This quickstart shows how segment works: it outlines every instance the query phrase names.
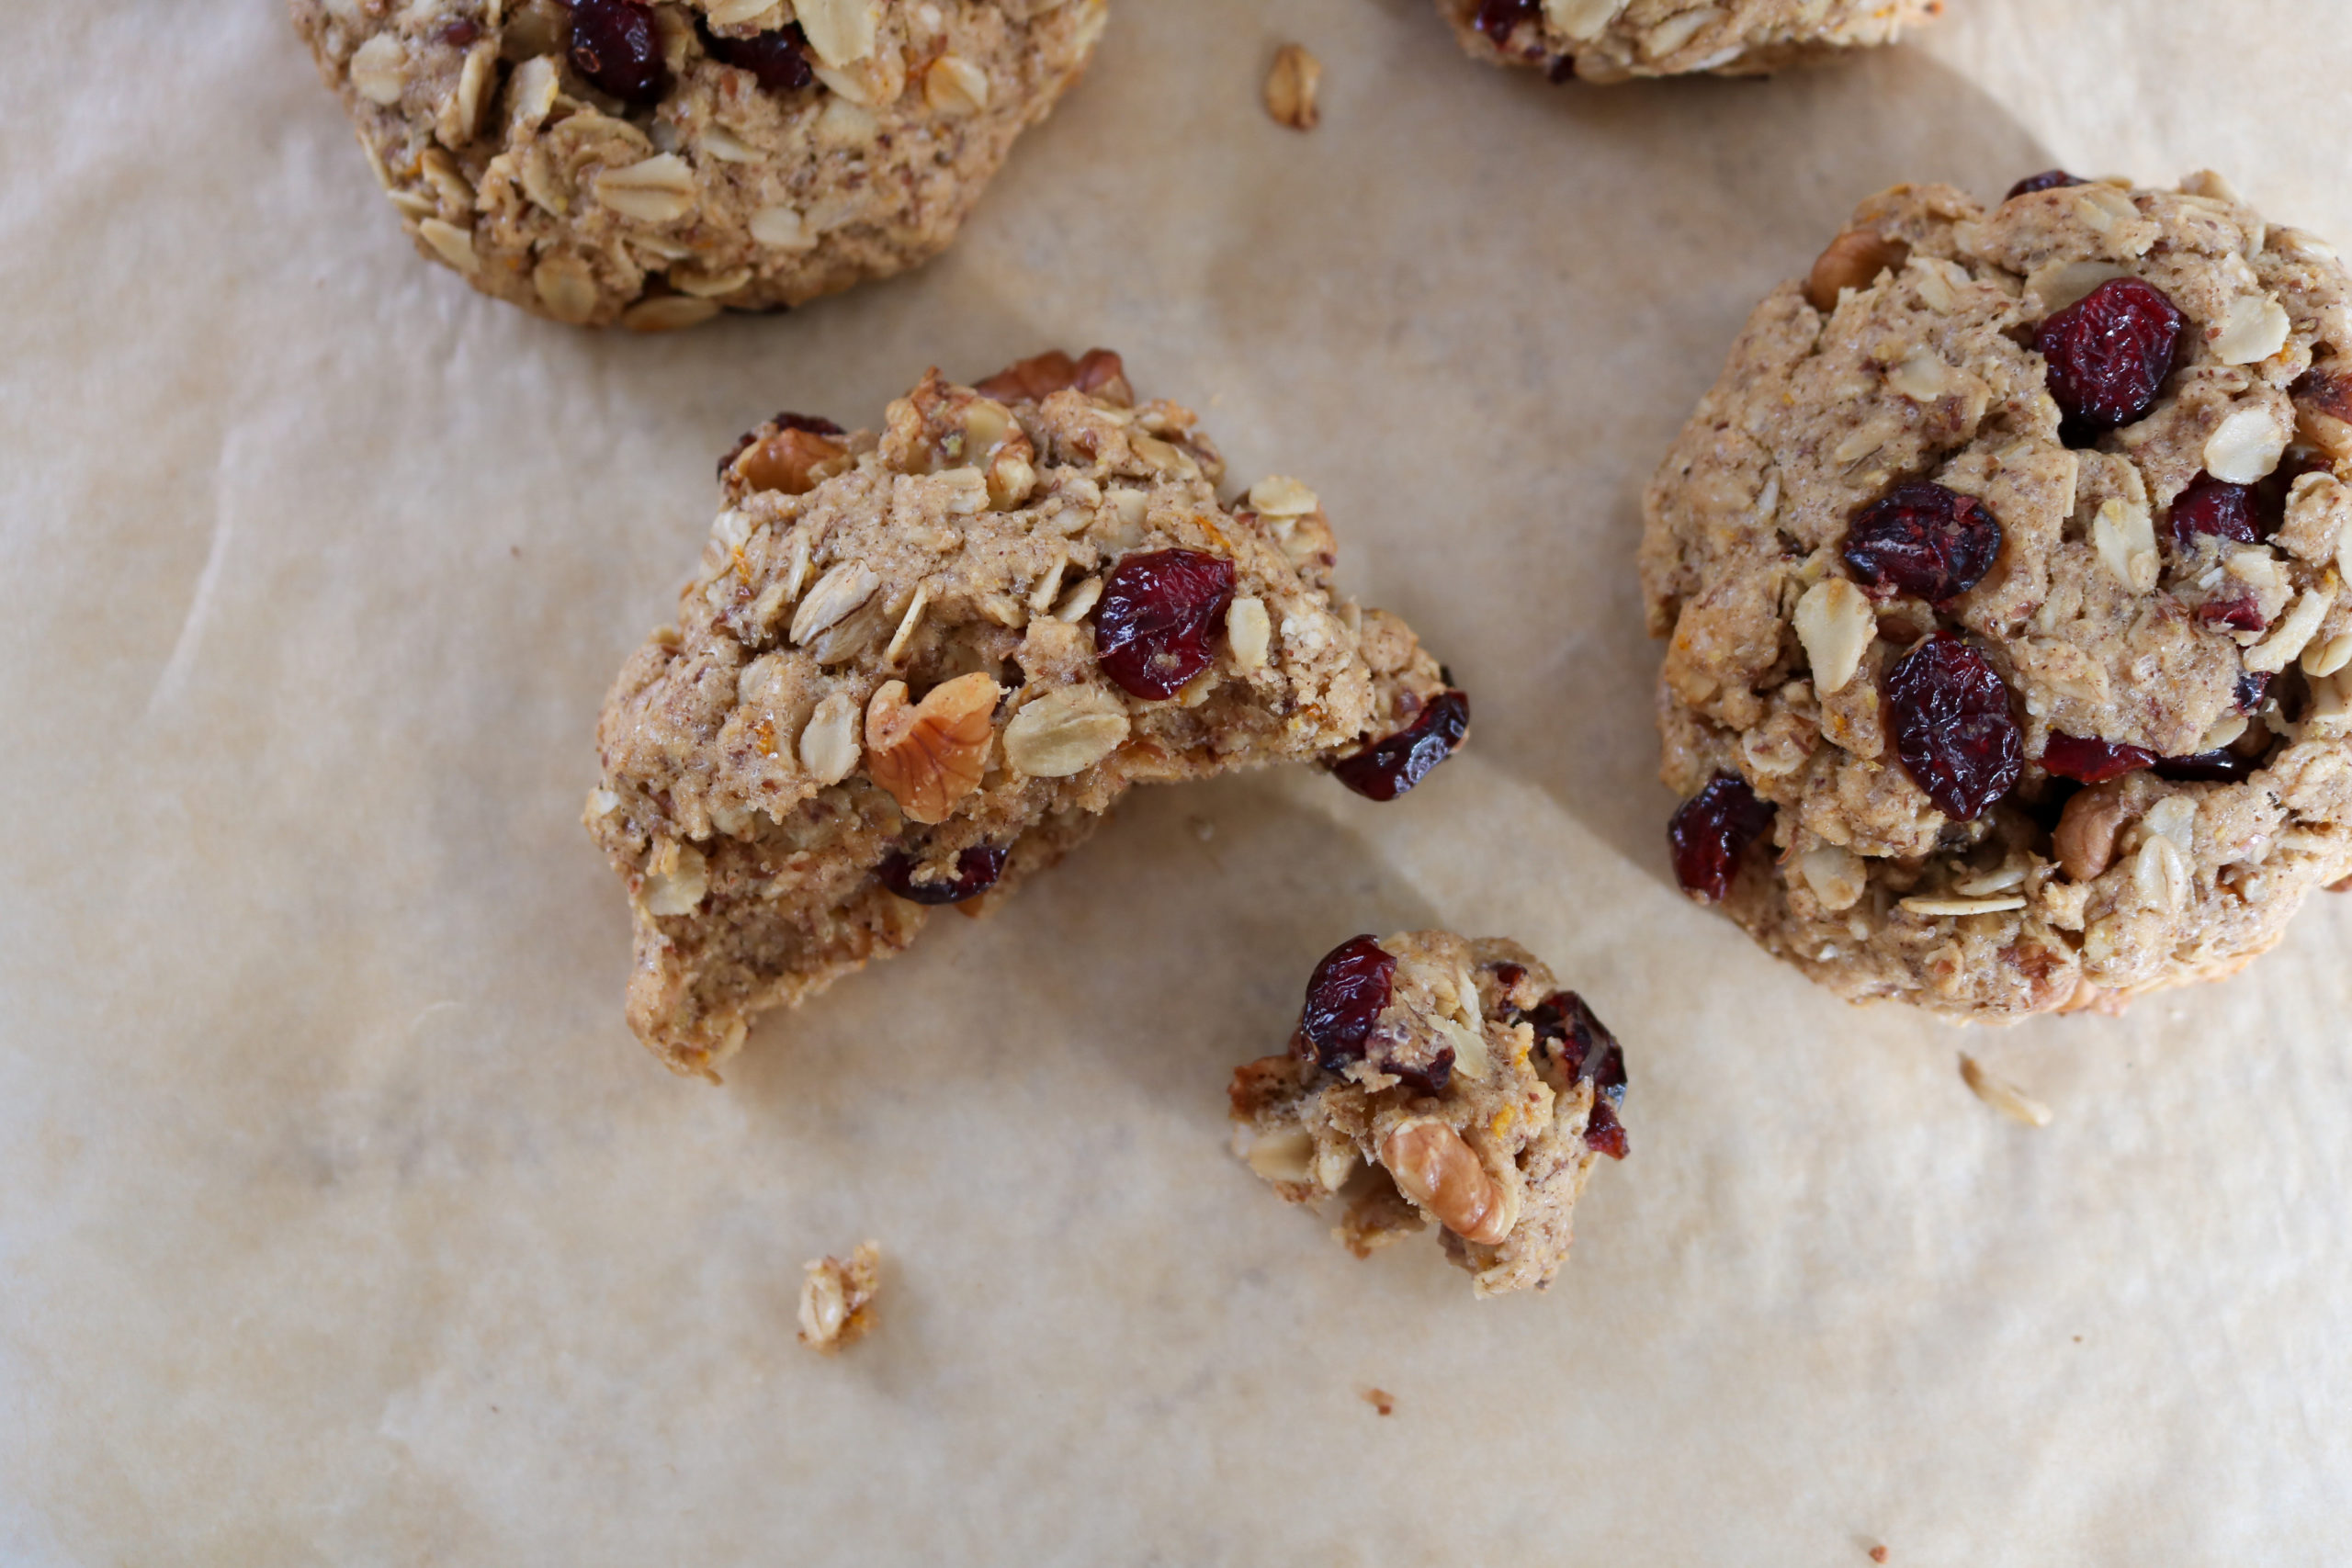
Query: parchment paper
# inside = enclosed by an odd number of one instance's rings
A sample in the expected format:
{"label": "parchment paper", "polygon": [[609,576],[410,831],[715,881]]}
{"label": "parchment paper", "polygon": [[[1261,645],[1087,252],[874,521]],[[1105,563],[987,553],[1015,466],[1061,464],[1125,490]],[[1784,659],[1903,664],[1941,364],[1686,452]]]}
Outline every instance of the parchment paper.
{"label": "parchment paper", "polygon": [[[1854,200],[1895,178],[1949,178],[1987,195],[2050,164],[2160,180],[2216,165],[2272,216],[2352,243],[2342,148],[2352,19],[2314,0],[1963,0],[1914,47],[1770,82],[1559,89],[1465,62],[1420,0],[1123,0],[1092,73],[1018,153],[954,254],[919,275],[794,314],[658,340],[579,334],[486,301],[412,254],[276,4],[17,3],[0,61],[0,794],[12,831],[0,909],[0,1561],[9,1564],[1736,1563],[2059,1564],[2342,1562],[2352,1556],[2352,1264],[2346,1264],[2350,899],[2325,899],[2243,978],[2134,1012],[1975,1034],[1818,993],[1668,887],[1633,557],[1639,489],[1758,296],[1806,264]],[[942,921],[914,952],[761,1029],[722,1090],[669,1077],[624,1030],[624,907],[577,824],[600,694],[687,573],[713,512],[712,459],[777,407],[867,423],[931,362],[969,377],[1047,344],[1120,347],[1138,384],[1202,408],[1240,480],[1292,471],[1327,499],[1353,590],[1406,614],[1476,696],[1472,748],[1407,802],[1379,808],[1306,774],[1141,795],[1091,846],[985,922]],[[1428,924],[1521,937],[1583,988],[1629,1044],[1633,1159],[1597,1173],[1556,1289],[1480,1303],[1427,1241],[1356,1262],[1228,1156],[1222,1084],[1233,1062],[1281,1046],[1311,962],[1342,936]],[[831,1362],[793,1343],[800,1262],[872,1235],[888,1258],[878,1336]],[[1302,138],[1256,107],[1264,65],[1292,38],[1327,62],[1325,123]],[[1964,1046],[2056,1107],[2046,1131],[2003,1121],[1960,1084]]]}

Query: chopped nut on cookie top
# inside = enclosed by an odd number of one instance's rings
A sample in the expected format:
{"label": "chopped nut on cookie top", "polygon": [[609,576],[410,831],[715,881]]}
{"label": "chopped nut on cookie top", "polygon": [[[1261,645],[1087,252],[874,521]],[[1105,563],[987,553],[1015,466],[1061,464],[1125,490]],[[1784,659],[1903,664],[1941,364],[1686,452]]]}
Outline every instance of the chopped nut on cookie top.
{"label": "chopped nut on cookie top", "polygon": [[1107,0],[447,0],[425,6],[382,0],[290,0],[292,14],[329,83],[344,96],[372,168],[416,247],[483,291],[560,321],[660,332],[692,325],[728,310],[775,310],[913,266],[946,246],[1023,130],[1045,118],[1084,65],[1107,20]]}
{"label": "chopped nut on cookie top", "polygon": [[1850,48],[1894,43],[1903,31],[1941,15],[1944,0],[1436,0],[1467,52],[1488,62],[1536,66],[1556,83],[1573,78],[1600,83],[1687,73],[1758,74],[1827,58]]}
{"label": "chopped nut on cookie top", "polygon": [[1866,201],[1811,269],[1760,304],[1646,493],[1642,569],[1653,632],[1670,637],[1658,697],[1667,783],[1687,799],[1671,832],[1679,880],[1696,897],[1720,903],[1763,943],[1852,1000],[1896,997],[1966,1020],[2117,1005],[2142,991],[2228,974],[2275,942],[2305,895],[2352,870],[2352,611],[2343,583],[2352,536],[2352,279],[2330,246],[2266,220],[2210,174],[2166,192],[2051,172],[2024,180],[1991,209],[1948,186],[1899,186]]}
{"label": "chopped nut on cookie top", "polygon": [[1577,994],[1558,987],[1547,969],[1515,942],[1425,931],[1342,942],[1314,971],[1290,1053],[1246,1063],[1235,1071],[1228,1091],[1247,1164],[1286,1199],[1303,1203],[1342,1193],[1350,1203],[1338,1236],[1361,1257],[1435,1220],[1449,1258],[1474,1275],[1478,1296],[1551,1282],[1570,1250],[1573,1208],[1600,1155],[1625,1158],[1629,1140],[1620,1116],[1628,1078],[1616,1040]]}
{"label": "chopped nut on cookie top", "polygon": [[1116,355],[1099,350],[1080,359],[1046,354],[968,388],[932,374],[889,409],[880,435],[783,414],[741,441],[720,469],[727,500],[678,617],[630,660],[609,696],[597,731],[605,773],[586,822],[628,887],[636,931],[631,1026],[675,1070],[706,1075],[741,1045],[752,1013],[804,996],[911,941],[933,907],[975,904],[1056,862],[1130,787],[1283,761],[1317,762],[1375,800],[1408,790],[1462,739],[1468,706],[1402,621],[1334,593],[1335,538],[1315,494],[1294,479],[1266,479],[1229,507],[1216,496],[1225,466],[1188,410],[1162,400],[1136,404]]}

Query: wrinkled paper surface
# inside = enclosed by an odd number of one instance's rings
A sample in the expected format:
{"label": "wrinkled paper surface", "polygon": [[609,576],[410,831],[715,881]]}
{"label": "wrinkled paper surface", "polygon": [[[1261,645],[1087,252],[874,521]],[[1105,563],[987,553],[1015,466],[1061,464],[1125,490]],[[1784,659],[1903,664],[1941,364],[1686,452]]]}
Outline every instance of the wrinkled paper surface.
{"label": "wrinkled paper surface", "polygon": [[[658,339],[578,333],[486,300],[413,254],[277,4],[15,6],[0,72],[0,793],[13,831],[0,910],[0,1551],[6,1563],[1855,1563],[1883,1541],[1896,1564],[2313,1562],[2352,1558],[2352,1077],[2346,1051],[2352,898],[2321,900],[2280,950],[2230,984],[2098,1018],[1981,1033],[1831,999],[1669,888],[1634,557],[1640,489],[1758,296],[1804,267],[1854,201],[1894,179],[1949,179],[1985,195],[2051,164],[2165,181],[2215,165],[2272,217],[2352,243],[2341,133],[2352,21],[2311,0],[1965,0],[1915,46],[1776,81],[1562,89],[1466,62],[1421,0],[1122,0],[1094,70],[1014,159],[954,253],[920,274],[798,312]],[[1200,408],[1240,482],[1289,471],[1326,498],[1351,591],[1405,614],[1476,697],[1471,749],[1408,801],[1378,807],[1306,773],[1138,795],[1094,843],[986,920],[940,919],[916,950],[759,1029],[721,1090],[664,1074],[623,1028],[624,902],[578,825],[605,684],[671,605],[715,511],[712,459],[779,407],[867,424],[931,363],[970,378],[1047,344],[1121,348],[1138,387]],[[1233,1063],[1282,1046],[1312,962],[1341,937],[1430,925],[1518,936],[1585,992],[1629,1046],[1633,1158],[1596,1173],[1568,1269],[1549,1294],[1479,1303],[1426,1238],[1357,1262],[1228,1155],[1223,1084]],[[871,1235],[886,1252],[879,1332],[834,1361],[793,1341],[802,1261]],[[1326,62],[1321,129],[1279,130],[1257,103],[1274,46],[1295,38]],[[2041,1132],[2002,1119],[1961,1084],[1962,1047],[2055,1108]]]}

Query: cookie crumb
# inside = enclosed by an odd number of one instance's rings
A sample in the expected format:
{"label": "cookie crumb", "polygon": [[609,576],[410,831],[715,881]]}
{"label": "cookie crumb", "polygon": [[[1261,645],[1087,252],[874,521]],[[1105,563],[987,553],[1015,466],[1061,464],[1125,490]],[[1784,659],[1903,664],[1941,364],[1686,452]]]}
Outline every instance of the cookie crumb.
{"label": "cookie crumb", "polygon": [[798,1308],[801,1342],[828,1356],[864,1337],[873,1325],[872,1303],[878,1289],[879,1246],[875,1240],[860,1243],[846,1262],[830,1256],[805,1264],[806,1275]]}
{"label": "cookie crumb", "polygon": [[1884,1544],[1872,1546],[1868,1554],[1872,1562],[1878,1563],[1886,1563],[1889,1560],[1889,1550]]}
{"label": "cookie crumb", "polygon": [[2038,1128],[2047,1126],[2052,1117],[2049,1107],[2025,1094],[2018,1086],[1989,1071],[1964,1052],[1960,1056],[1960,1070],[1964,1082],[1980,1100],[2022,1124]]}
{"label": "cookie crumb", "polygon": [[1388,1392],[1375,1386],[1369,1386],[1361,1391],[1361,1397],[1374,1409],[1379,1416],[1384,1417],[1393,1415],[1395,1408],[1395,1397]]}
{"label": "cookie crumb", "polygon": [[1264,85],[1264,102],[1269,115],[1280,124],[1300,131],[1312,130],[1319,122],[1318,91],[1322,67],[1318,59],[1300,44],[1283,44],[1277,52]]}

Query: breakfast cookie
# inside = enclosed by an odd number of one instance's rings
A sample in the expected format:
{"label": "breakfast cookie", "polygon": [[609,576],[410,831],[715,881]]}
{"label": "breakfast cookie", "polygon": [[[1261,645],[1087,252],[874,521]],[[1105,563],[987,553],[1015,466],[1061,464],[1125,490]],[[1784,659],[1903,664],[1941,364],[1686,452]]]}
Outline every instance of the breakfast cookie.
{"label": "breakfast cookie", "polygon": [[637,950],[628,1012],[634,1030],[673,1070],[706,1075],[741,1044],[752,1014],[803,997],[911,941],[932,909],[1004,890],[1060,858],[1133,784],[1193,779],[1275,761],[1318,761],[1358,793],[1386,801],[1409,789],[1464,736],[1469,706],[1401,620],[1333,593],[1334,536],[1314,494],[1294,479],[1267,478],[1229,508],[1216,499],[1224,465],[1189,411],[1166,401],[1135,404],[1117,356],[1097,350],[1080,360],[1047,354],[969,388],[932,375],[888,411],[884,433],[848,434],[825,421],[785,414],[749,435],[721,464],[728,498],[673,628],[660,630],[623,670],[598,724],[604,773],[586,821],[628,888]]}
{"label": "breakfast cookie", "polygon": [[1428,931],[1344,942],[1315,969],[1289,1053],[1247,1063],[1235,1071],[1228,1091],[1248,1165],[1286,1199],[1303,1203],[1343,1192],[1349,1203],[1338,1237],[1360,1256],[1436,1221],[1449,1258],[1473,1274],[1477,1295],[1550,1284],[1570,1250],[1573,1210],[1600,1153],[1623,1158],[1629,1146],[1620,1114],[1627,1079],[1620,1046],[1584,1002],[1517,943]]}
{"label": "breakfast cookie", "polygon": [[1556,82],[1574,78],[1599,83],[1699,73],[1737,75],[1762,73],[1826,58],[1846,49],[1894,42],[1904,29],[1940,15],[1943,0],[1437,0],[1468,53],[1487,62],[1540,66]]}
{"label": "breakfast cookie", "polygon": [[1083,66],[1105,22],[1107,0],[290,0],[295,21],[356,118],[363,149],[420,251],[460,271],[477,288],[563,322],[663,330],[695,324],[721,311],[781,309],[917,265],[946,246],[1022,130],[1044,118]]}
{"label": "breakfast cookie", "polygon": [[1641,567],[1653,633],[1671,636],[1658,694],[1667,783],[1686,799],[1668,830],[1677,877],[1694,897],[1718,901],[1761,942],[1849,999],[1897,998],[1964,1020],[2120,1004],[2138,992],[2227,975],[2275,943],[2305,896],[2352,873],[2352,609],[2342,590],[2352,498],[2352,284],[2333,248],[2264,219],[2210,174],[2166,192],[2050,173],[2026,180],[1990,209],[1949,186],[1899,186],[1866,201],[1803,281],[1784,283],[1758,310],[1647,491]]}

